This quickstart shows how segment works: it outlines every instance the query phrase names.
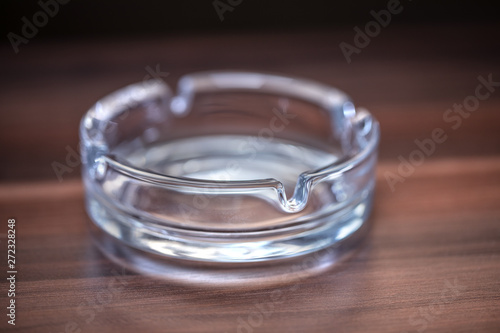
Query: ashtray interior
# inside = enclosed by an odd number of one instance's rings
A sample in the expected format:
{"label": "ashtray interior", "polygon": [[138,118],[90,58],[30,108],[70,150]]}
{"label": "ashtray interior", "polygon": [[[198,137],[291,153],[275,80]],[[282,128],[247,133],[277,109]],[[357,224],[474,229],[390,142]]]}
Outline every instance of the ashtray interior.
{"label": "ashtray interior", "polygon": [[230,135],[206,135],[157,143],[133,150],[128,154],[126,148],[119,148],[114,151],[124,157],[130,164],[142,169],[149,170],[157,173],[200,180],[225,181],[249,181],[257,179],[276,179],[284,185],[288,197],[292,195],[300,174],[309,170],[314,170],[333,163],[339,159],[334,153],[304,144],[282,139],[264,140],[256,136]]}

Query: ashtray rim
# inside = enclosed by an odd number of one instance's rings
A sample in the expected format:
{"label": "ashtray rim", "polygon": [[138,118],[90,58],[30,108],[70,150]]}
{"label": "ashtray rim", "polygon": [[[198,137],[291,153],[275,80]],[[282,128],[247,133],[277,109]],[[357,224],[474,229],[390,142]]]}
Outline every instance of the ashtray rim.
{"label": "ashtray rim", "polygon": [[148,98],[164,98],[188,108],[193,96],[202,91],[212,89],[236,91],[252,91],[259,92],[264,88],[274,93],[307,100],[324,108],[339,122],[345,127],[370,119],[362,131],[370,134],[370,138],[362,149],[351,155],[324,166],[303,172],[297,181],[293,198],[287,199],[283,183],[275,178],[269,178],[245,180],[213,180],[163,174],[142,168],[124,161],[120,157],[110,153],[104,153],[87,162],[97,170],[110,166],[127,176],[149,183],[172,187],[181,186],[207,190],[213,187],[219,191],[230,191],[245,188],[273,188],[278,191],[278,195],[286,210],[293,211],[300,210],[305,204],[304,200],[296,200],[297,191],[302,191],[301,196],[307,196],[307,189],[320,180],[349,170],[359,165],[377,149],[380,137],[380,132],[378,123],[369,112],[361,108],[356,111],[348,95],[336,88],[312,80],[258,72],[222,71],[207,71],[184,75],[178,82],[178,93],[175,97],[168,85],[161,80],[149,80],[129,85],[113,92],[98,100],[84,115],[80,124],[80,137],[82,142],[90,142],[95,145],[99,145],[98,141],[106,127],[101,125],[93,136],[89,135],[90,125],[98,112],[110,119],[121,112],[120,108],[131,104],[131,100],[116,101],[126,96],[131,96],[135,103]]}

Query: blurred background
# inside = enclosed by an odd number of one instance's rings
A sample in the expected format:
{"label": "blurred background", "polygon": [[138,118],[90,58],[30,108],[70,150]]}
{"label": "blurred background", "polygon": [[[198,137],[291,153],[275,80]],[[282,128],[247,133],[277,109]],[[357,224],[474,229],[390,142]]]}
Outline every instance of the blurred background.
{"label": "blurred background", "polygon": [[[37,39],[63,39],[119,37],[125,38],[136,37],[173,35],[181,33],[225,33],[247,31],[292,31],[315,28],[351,28],[371,20],[370,11],[384,9],[390,1],[384,0],[331,1],[325,0],[293,1],[233,0],[162,1],[158,0],[127,1],[111,0],[106,1],[88,0],[65,0],[60,2],[62,7],[60,15],[44,28]],[[493,1],[434,1],[403,0],[397,1],[404,9],[404,13],[394,18],[394,29],[401,24],[410,24],[425,25],[498,23],[498,7]],[[4,32],[20,30],[20,19],[24,16],[30,17],[40,9],[39,1],[23,1],[5,0],[1,5],[3,17],[2,21]],[[224,13],[222,22],[215,7]],[[51,1],[42,0],[43,4]]]}
{"label": "blurred background", "polygon": [[[498,71],[500,30],[498,5],[491,1],[358,1],[251,1],[247,0],[167,1],[152,0],[134,1],[93,1],[63,0],[19,1],[7,0],[0,3],[2,34],[0,73],[0,146],[1,152],[0,181],[59,180],[53,168],[54,161],[67,166],[64,178],[78,177],[79,168],[71,166],[64,160],[77,149],[77,126],[82,114],[99,98],[125,85],[158,75],[172,86],[185,73],[210,69],[236,69],[266,71],[302,76],[332,84],[348,92],[358,104],[367,107],[389,125],[400,123],[382,137],[381,156],[395,161],[398,155],[412,150],[414,138],[429,136],[427,132],[441,123],[443,111],[472,92],[477,76]],[[497,151],[493,125],[480,116],[466,124],[462,134],[470,126],[470,135],[479,134],[486,139],[479,145],[466,139],[468,135],[454,136],[446,151],[438,152],[441,157],[450,154],[489,154]],[[368,23],[375,20],[373,12],[382,17],[390,5],[397,10],[363,47],[355,47],[356,27],[363,31]],[[480,134],[473,122],[482,122]],[[408,126],[417,122],[424,126]],[[398,117],[404,111],[405,118]]]}

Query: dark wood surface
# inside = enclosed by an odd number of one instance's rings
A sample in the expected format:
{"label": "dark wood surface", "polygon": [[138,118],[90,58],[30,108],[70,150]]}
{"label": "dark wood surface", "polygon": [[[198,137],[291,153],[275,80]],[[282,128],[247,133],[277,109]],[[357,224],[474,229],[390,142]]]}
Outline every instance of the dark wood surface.
{"label": "dark wood surface", "polygon": [[[353,30],[290,33],[168,37],[144,40],[51,42],[45,43],[29,42],[17,56],[6,46],[0,49],[0,181],[1,252],[6,253],[7,218],[15,218],[17,243],[16,327],[6,324],[7,288],[5,277],[0,284],[0,331],[30,332],[314,332],[500,332],[500,86],[456,130],[442,118],[447,109],[475,93],[479,75],[500,82],[499,26],[426,28],[387,28],[347,64],[339,48],[340,41],[352,42]],[[96,248],[89,233],[78,166],[72,166],[59,182],[52,168],[53,161],[65,164],[67,149],[76,150],[78,142],[77,125],[83,113],[100,97],[127,84],[143,80],[157,65],[168,74],[164,80],[173,85],[182,74],[205,69],[240,69],[269,71],[317,79],[347,91],[359,105],[366,107],[380,120],[382,133],[375,202],[371,230],[357,253],[316,275],[277,285],[207,286],[185,285],[138,273],[110,261]],[[386,180],[387,172],[398,174],[399,156],[408,160],[417,147],[414,141],[430,138],[434,129],[442,128],[448,138],[392,191]],[[261,305],[270,309],[261,317],[255,312]],[[0,265],[6,277],[6,255]]]}

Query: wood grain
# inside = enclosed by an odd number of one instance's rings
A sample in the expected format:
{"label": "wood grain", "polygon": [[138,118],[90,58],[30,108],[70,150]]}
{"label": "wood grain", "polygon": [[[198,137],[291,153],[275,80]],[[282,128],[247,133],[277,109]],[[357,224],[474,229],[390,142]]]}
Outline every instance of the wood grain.
{"label": "wood grain", "polygon": [[[1,250],[6,252],[6,220],[16,217],[18,275],[16,299],[17,308],[16,327],[6,324],[5,313],[7,283],[3,279],[0,285],[2,312],[0,331],[41,332],[431,332],[500,332],[500,92],[500,88],[454,131],[443,119],[444,111],[473,94],[480,75],[500,81],[499,47],[492,42],[492,27],[442,27],[430,29],[387,29],[348,65],[342,57],[337,44],[352,37],[349,30],[333,32],[323,31],[294,34],[239,35],[166,37],[157,39],[102,42],[91,41],[67,44],[30,44],[16,57],[9,48],[0,49],[4,60],[0,65],[0,142],[2,161],[0,165],[0,210]],[[76,150],[78,122],[84,111],[98,98],[124,85],[142,80],[147,73],[144,67],[157,65],[170,74],[166,80],[173,84],[180,75],[191,71],[218,68],[239,68],[271,71],[307,77],[335,85],[348,92],[358,104],[369,108],[381,122],[382,134],[374,211],[370,220],[372,227],[358,252],[321,273],[289,283],[235,287],[183,285],[124,269],[111,261],[98,250],[89,234],[78,167],[58,181],[51,166],[52,161],[65,162],[67,146]],[[407,160],[416,147],[414,140],[429,138],[434,128],[443,128],[449,137],[392,192],[386,180],[387,172],[397,173],[400,155]],[[460,42],[450,40],[451,36],[462,36]]]}

